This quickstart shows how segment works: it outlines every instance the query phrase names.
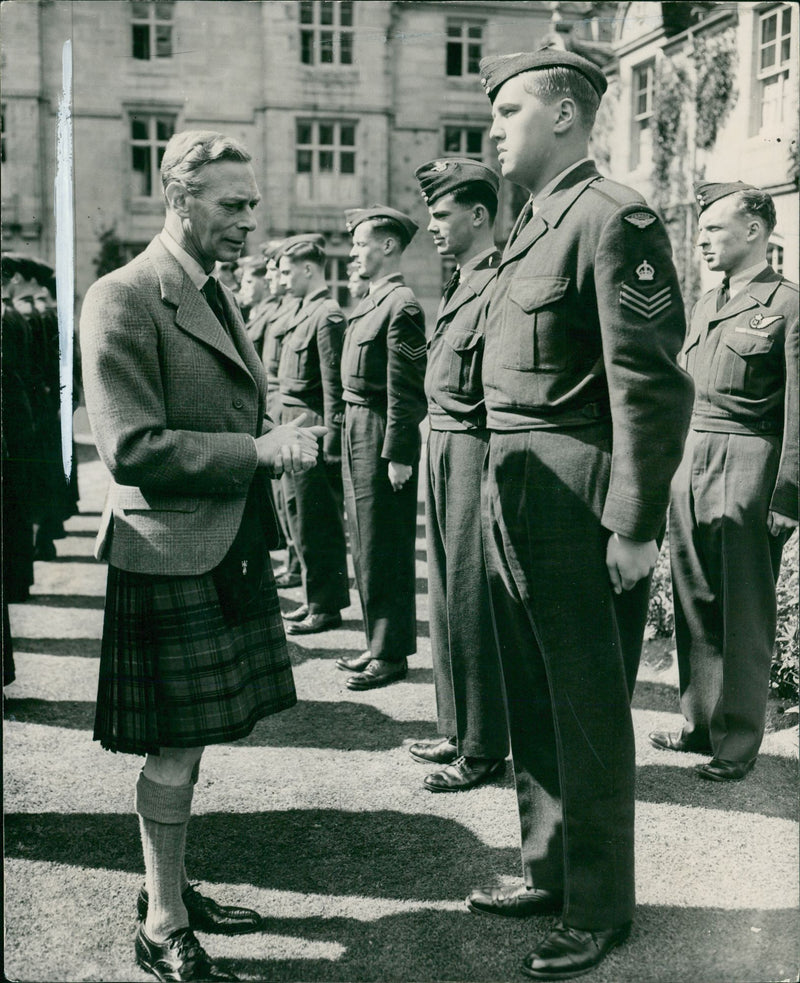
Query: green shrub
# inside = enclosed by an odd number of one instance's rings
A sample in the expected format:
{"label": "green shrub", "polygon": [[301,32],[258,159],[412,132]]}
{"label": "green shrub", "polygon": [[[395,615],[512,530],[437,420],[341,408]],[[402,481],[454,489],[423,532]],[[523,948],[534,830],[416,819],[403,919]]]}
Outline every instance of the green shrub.
{"label": "green shrub", "polygon": [[[798,670],[798,654],[800,650],[798,626],[798,535],[794,534],[784,550],[781,571],[777,586],[778,620],[775,650],[771,670],[771,687],[774,694],[783,699],[798,700],[799,677]],[[668,537],[666,537],[653,575],[647,624],[649,637],[670,637],[674,631],[673,603],[669,567],[669,550]]]}

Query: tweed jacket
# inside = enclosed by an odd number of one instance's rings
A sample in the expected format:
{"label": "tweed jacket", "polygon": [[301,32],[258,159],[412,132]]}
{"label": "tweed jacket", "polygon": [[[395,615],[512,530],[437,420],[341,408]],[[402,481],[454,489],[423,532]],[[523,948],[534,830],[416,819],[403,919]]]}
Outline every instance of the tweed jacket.
{"label": "tweed jacket", "polygon": [[568,173],[533,216],[512,232],[500,263],[487,318],[483,373],[488,426],[491,431],[581,427],[596,421],[609,420],[612,443],[611,476],[601,519],[605,528],[642,542],[656,537],[663,525],[671,479],[681,457],[692,405],[692,380],[676,363],[685,335],[685,315],[668,236],[660,219],[634,190],[602,178],[590,160]]}
{"label": "tweed jacket", "polygon": [[450,297],[440,303],[435,328],[428,343],[426,374],[424,382],[430,425],[433,430],[461,430],[485,428],[486,420],[481,377],[486,309],[489,302],[500,257],[500,252],[496,250],[487,256],[468,274],[462,278]]}
{"label": "tweed jacket", "polygon": [[780,466],[771,501],[771,509],[794,519],[798,518],[798,293],[798,286],[768,267],[716,311],[716,290],[709,291],[699,300],[692,314],[689,333],[681,355],[681,361],[695,381],[695,401],[691,424],[692,430],[781,436]]}
{"label": "tweed jacket", "polygon": [[[231,293],[219,285],[231,334],[222,327],[184,269],[156,238],[132,262],[96,281],[87,292],[80,321],[84,387],[89,418],[100,455],[112,477],[95,553],[123,570],[160,575],[196,575],[213,569],[224,557],[236,536],[257,464],[256,437],[272,424],[265,416],[266,378]],[[275,520],[268,495],[259,498],[268,539],[272,538]]]}

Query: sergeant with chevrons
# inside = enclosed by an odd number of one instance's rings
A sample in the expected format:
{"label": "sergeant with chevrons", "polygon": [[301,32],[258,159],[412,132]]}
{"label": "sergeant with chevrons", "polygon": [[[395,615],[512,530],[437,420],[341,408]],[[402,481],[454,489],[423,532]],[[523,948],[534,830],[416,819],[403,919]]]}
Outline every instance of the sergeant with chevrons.
{"label": "sergeant with chevrons", "polygon": [[485,318],[500,257],[493,238],[499,178],[490,168],[469,158],[445,157],[420,165],[415,173],[430,216],[428,227],[439,254],[455,257],[457,268],[446,286],[428,348],[425,383],[430,429],[427,444],[426,522],[427,536],[429,617],[439,733],[446,736],[437,742],[413,744],[409,750],[413,758],[442,766],[424,779],[425,788],[435,793],[468,790],[504,773],[508,739],[500,663],[491,618],[488,584],[482,561],[481,525],[474,518],[488,441],[481,377]]}
{"label": "sergeant with chevrons", "polygon": [[354,240],[351,252],[361,274],[370,280],[370,291],[351,312],[342,355],[343,394],[346,406],[343,457],[345,500],[351,548],[369,647],[362,655],[337,659],[337,668],[355,673],[346,680],[349,689],[361,690],[384,686],[407,675],[407,657],[416,651],[415,553],[418,468],[421,446],[419,425],[427,412],[423,385],[426,355],[424,315],[411,289],[405,285],[400,267],[402,254],[418,227],[406,214],[384,205],[368,208],[348,210],[344,215]]}
{"label": "sergeant with chevrons", "polygon": [[328,428],[323,441],[323,455],[311,469],[295,476],[284,488],[293,540],[302,564],[305,603],[285,616],[287,634],[310,634],[341,626],[341,609],[349,605],[341,468],[341,434],[344,416],[341,377],[341,354],[346,323],[343,312],[332,296],[323,274],[326,258],[324,237],[316,233],[291,237],[283,245],[279,263],[281,280],[288,293],[300,300],[300,306],[288,323],[283,340],[278,374],[282,407],[282,422],[293,422],[303,415],[306,425],[323,424]]}
{"label": "sergeant with chevrons", "polygon": [[588,154],[588,140],[607,79],[596,65],[571,52],[551,49],[482,60],[481,80],[493,105],[490,138],[496,142],[502,174],[531,193],[503,253],[487,320],[483,378],[490,438],[483,492],[484,541],[494,619],[504,676],[522,839],[524,885],[510,892],[494,888],[473,891],[467,902],[472,911],[521,916],[560,913],[561,921],[523,960],[522,971],[538,980],[564,979],[588,972],[629,935],[634,909],[634,804],[635,754],[630,698],[638,648],[642,615],[647,592],[630,608],[615,601],[651,575],[665,518],[670,481],[680,459],[691,410],[692,383],[676,362],[685,331],[683,307],[666,230],[637,192],[602,178]]}

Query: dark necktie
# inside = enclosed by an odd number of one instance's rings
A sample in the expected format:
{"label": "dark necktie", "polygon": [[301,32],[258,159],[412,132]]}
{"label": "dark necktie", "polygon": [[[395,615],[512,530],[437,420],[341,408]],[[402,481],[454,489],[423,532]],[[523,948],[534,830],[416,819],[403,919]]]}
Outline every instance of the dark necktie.
{"label": "dark necktie", "polygon": [[443,298],[444,303],[447,303],[457,288],[460,282],[460,270],[456,268],[447,282],[444,289]]}
{"label": "dark necktie", "polygon": [[730,281],[726,275],[723,279],[718,289],[716,299],[716,310],[719,311],[728,301],[730,297],[729,289]]}
{"label": "dark necktie", "polygon": [[227,330],[227,322],[221,300],[219,294],[217,281],[215,277],[209,276],[201,290],[211,309],[217,318],[223,328]]}

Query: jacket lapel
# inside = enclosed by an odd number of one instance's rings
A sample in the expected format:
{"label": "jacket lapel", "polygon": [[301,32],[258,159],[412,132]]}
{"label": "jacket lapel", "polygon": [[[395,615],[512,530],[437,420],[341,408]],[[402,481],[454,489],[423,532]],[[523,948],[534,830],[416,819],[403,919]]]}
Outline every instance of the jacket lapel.
{"label": "jacket lapel", "polygon": [[[763,271],[742,290],[732,297],[728,301],[720,310],[712,313],[708,323],[714,323],[725,320],[754,307],[767,304],[782,279],[770,268]],[[716,292],[711,295],[711,302],[713,305]]]}
{"label": "jacket lapel", "polygon": [[509,241],[502,258],[501,266],[514,259],[523,253],[551,227],[557,226],[563,216],[589,185],[596,181],[600,176],[593,162],[588,161],[566,176],[563,182],[544,200],[537,213],[519,232],[516,238]]}

